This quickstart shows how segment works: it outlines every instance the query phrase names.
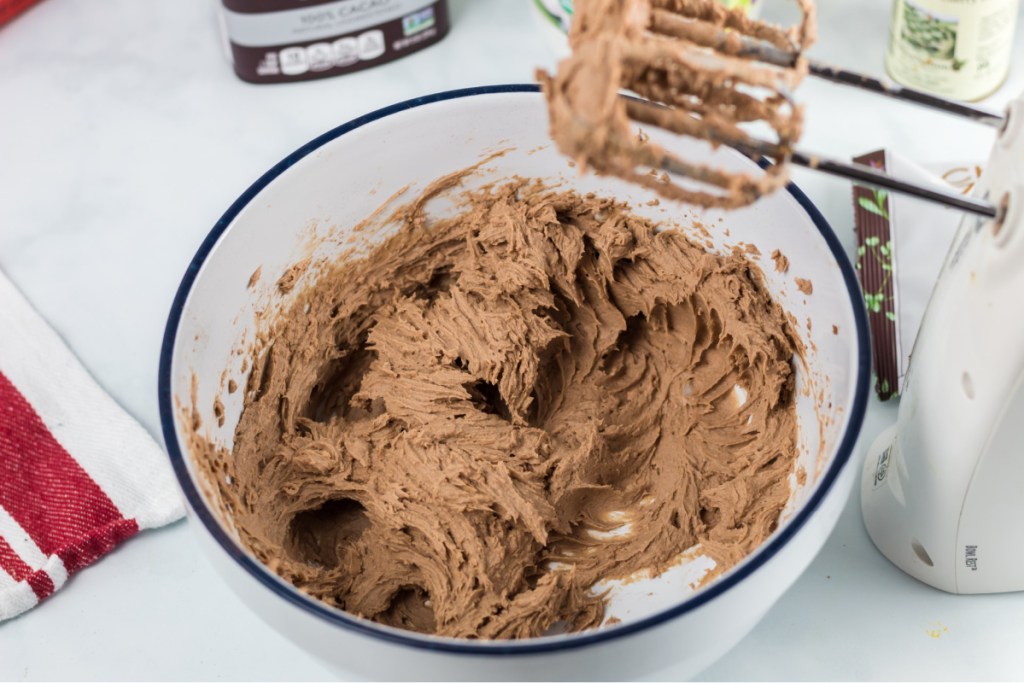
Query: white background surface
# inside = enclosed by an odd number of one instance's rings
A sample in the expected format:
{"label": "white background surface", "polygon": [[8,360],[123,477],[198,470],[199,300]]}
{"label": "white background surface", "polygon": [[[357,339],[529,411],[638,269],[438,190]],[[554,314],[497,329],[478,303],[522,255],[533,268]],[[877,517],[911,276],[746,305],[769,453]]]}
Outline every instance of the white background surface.
{"label": "white background surface", "polygon": [[[160,434],[156,396],[157,360],[163,327],[177,284],[200,241],[235,197],[275,162],[314,136],[367,111],[417,95],[464,86],[531,81],[534,67],[551,65],[553,54],[537,29],[528,0],[452,0],[453,30],[442,43],[410,58],[358,74],[294,85],[252,86],[237,80],[221,55],[212,1],[49,0],[0,30],[0,267],[23,290],[109,392],[155,434]],[[332,674],[250,614],[199,555],[186,521],[142,535],[75,577],[56,596],[18,620],[0,624],[0,679],[327,679]],[[1024,594],[962,597],[943,594],[907,578],[876,552],[864,532],[854,494],[835,532],[812,566],[743,642],[703,675],[708,679],[1022,679],[1024,669]],[[887,145],[921,161],[982,160],[992,133],[943,116],[812,81],[800,91],[809,108],[804,147],[846,157]],[[881,75],[890,0],[824,0],[821,4],[821,41],[812,54],[831,62]],[[849,251],[853,241],[849,186],[840,181],[797,171],[796,180],[828,217]],[[996,106],[1024,87],[1024,36],[1019,31],[1010,83],[988,103]],[[894,418],[894,409],[872,400],[864,432],[867,441]]]}

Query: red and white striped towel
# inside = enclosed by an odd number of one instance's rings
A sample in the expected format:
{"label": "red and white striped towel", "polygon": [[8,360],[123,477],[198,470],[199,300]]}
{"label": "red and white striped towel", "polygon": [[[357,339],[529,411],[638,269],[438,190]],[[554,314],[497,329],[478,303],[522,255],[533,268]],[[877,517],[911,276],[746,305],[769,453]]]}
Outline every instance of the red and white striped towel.
{"label": "red and white striped towel", "polygon": [[0,620],[11,618],[31,608],[63,586],[69,575],[88,565],[142,529],[162,526],[184,515],[180,495],[165,454],[149,434],[99,387],[60,339],[2,274],[0,274]]}
{"label": "red and white striped towel", "polygon": [[41,0],[0,0],[0,25],[2,25]]}

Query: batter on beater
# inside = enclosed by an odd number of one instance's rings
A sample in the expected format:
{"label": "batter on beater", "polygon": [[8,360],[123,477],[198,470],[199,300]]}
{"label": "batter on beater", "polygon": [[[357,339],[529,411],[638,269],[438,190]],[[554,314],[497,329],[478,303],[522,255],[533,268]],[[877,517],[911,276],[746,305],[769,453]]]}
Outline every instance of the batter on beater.
{"label": "batter on beater", "polygon": [[[792,90],[803,80],[808,68],[803,53],[815,39],[813,0],[796,0],[802,21],[789,31],[751,18],[739,9],[726,10],[718,0],[582,0],[577,2],[568,40],[573,53],[560,63],[555,74],[537,73],[548,102],[551,134],[561,150],[584,167],[652,188],[665,197],[707,207],[737,208],[786,185],[788,178],[786,161],[802,131],[803,109],[792,100]],[[757,176],[691,162],[648,139],[636,124],[722,145],[753,141],[742,125],[756,121],[773,131],[776,163]],[[760,61],[752,47],[760,46],[792,56],[792,64],[784,67]],[[699,183],[683,185],[661,172],[668,168]],[[644,99],[622,97],[622,90]]]}

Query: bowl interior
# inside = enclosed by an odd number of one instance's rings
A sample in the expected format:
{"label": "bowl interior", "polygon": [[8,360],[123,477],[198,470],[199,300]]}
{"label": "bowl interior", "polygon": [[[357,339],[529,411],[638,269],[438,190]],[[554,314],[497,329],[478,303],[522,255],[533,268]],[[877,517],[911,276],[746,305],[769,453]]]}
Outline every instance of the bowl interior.
{"label": "bowl interior", "polygon": [[[205,258],[198,257],[192,283],[181,310],[170,360],[169,388],[174,422],[172,453],[188,444],[189,411],[198,411],[206,438],[230,448],[245,392],[227,392],[229,382],[245,387],[248,368],[247,349],[270,314],[317,276],[317,267],[309,267],[290,294],[282,294],[275,284],[291,266],[306,259],[336,258],[347,250],[365,251],[396,228],[385,221],[386,209],[355,235],[351,229],[383,206],[403,204],[439,176],[481,163],[465,181],[465,188],[519,176],[628,201],[634,212],[671,227],[678,227],[719,252],[745,247],[761,269],[773,297],[792,315],[793,328],[805,347],[803,362],[797,362],[799,438],[798,470],[791,477],[791,495],[779,527],[784,529],[820,485],[847,428],[857,391],[860,331],[847,284],[837,259],[812,216],[790,192],[778,192],[750,207],[733,212],[705,211],[662,199],[655,206],[653,192],[621,181],[578,172],[548,139],[546,111],[539,93],[516,91],[441,99],[353,123],[314,142],[273,170],[236,203],[214,230]],[[712,562],[698,554],[658,577],[615,587],[608,614],[627,624],[682,603],[707,586],[693,587]],[[708,158],[727,168],[757,174],[758,166],[740,154],[649,132],[656,141],[690,158]],[[220,513],[190,456],[185,454],[188,482],[231,539],[236,538],[230,519]],[[788,273],[778,273],[770,256],[776,248],[790,260]],[[429,215],[442,215],[451,209],[442,198],[429,205]],[[800,290],[796,277],[813,282],[812,295]],[[214,403],[223,405],[223,423],[219,425]]]}

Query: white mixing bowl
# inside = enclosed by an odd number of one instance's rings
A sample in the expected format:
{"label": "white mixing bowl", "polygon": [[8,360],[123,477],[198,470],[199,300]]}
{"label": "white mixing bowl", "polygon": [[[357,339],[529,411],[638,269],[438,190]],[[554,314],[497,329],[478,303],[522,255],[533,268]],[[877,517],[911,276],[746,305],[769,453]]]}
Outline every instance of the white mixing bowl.
{"label": "white mixing bowl", "polygon": [[[700,212],[699,219],[709,235],[701,237],[692,208],[664,200],[654,207],[650,192],[614,179],[582,175],[550,144],[544,102],[534,86],[497,86],[444,93],[391,106],[336,128],[291,154],[248,189],[216,224],[186,272],[170,314],[161,357],[159,396],[166,444],[203,547],[228,583],[256,613],[306,650],[346,671],[371,678],[484,679],[635,678],[672,666],[673,676],[696,675],[740,640],[805,569],[831,532],[849,493],[857,469],[849,464],[866,405],[870,362],[867,325],[853,271],[830,227],[796,187],[763,199],[753,207],[728,213]],[[348,231],[395,192],[408,185],[407,199],[439,176],[470,166],[498,150],[509,150],[484,164],[468,182],[473,185],[522,175],[628,200],[636,212],[689,230],[721,251],[740,243],[756,246],[768,288],[793,317],[794,327],[807,349],[804,363],[797,363],[800,464],[807,474],[805,484],[792,477],[792,496],[776,532],[751,556],[702,588],[691,588],[695,564],[621,589],[610,607],[621,623],[594,631],[511,642],[468,641],[420,635],[361,620],[309,597],[274,575],[237,542],[230,520],[222,518],[187,450],[188,411],[194,404],[210,439],[230,447],[245,391],[226,392],[229,379],[244,387],[248,369],[235,349],[253,338],[265,310],[291,301],[273,286],[290,265],[307,255],[338,255],[348,246]],[[758,173],[758,166],[740,154],[655,135],[656,139],[690,157],[710,157],[731,168]],[[768,255],[777,248],[790,259],[789,273],[778,273]],[[813,295],[799,292],[795,276],[813,281]],[[222,399],[224,422],[220,427],[213,408],[215,397]],[[250,276],[259,268],[262,276],[249,288]]]}

